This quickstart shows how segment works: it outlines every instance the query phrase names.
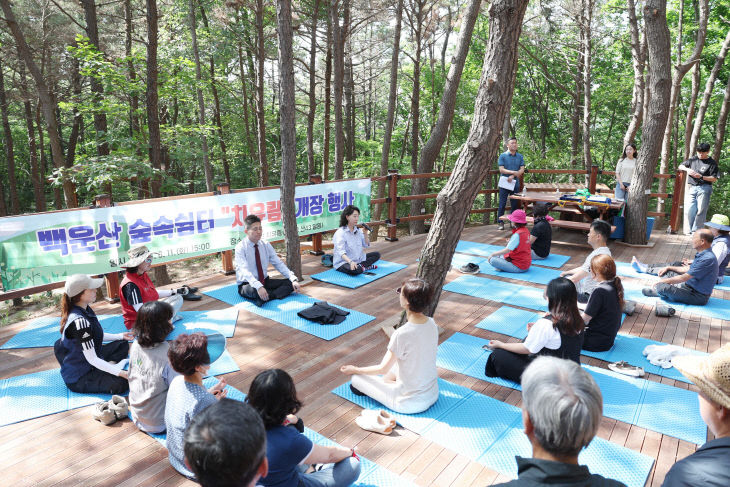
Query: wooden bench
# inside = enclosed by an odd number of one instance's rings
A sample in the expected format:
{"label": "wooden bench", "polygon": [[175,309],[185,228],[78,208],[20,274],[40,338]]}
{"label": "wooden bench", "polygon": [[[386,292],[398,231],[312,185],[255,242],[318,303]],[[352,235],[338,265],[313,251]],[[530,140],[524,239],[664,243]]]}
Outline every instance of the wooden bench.
{"label": "wooden bench", "polygon": [[[563,220],[559,220],[555,219],[550,222],[551,227],[556,227],[569,229],[574,230],[589,231],[591,224],[590,222],[582,222]],[[527,217],[527,223],[534,223],[534,217]],[[509,221],[506,214],[499,218],[503,221]],[[611,230],[612,234],[615,231],[616,227],[612,225]]]}

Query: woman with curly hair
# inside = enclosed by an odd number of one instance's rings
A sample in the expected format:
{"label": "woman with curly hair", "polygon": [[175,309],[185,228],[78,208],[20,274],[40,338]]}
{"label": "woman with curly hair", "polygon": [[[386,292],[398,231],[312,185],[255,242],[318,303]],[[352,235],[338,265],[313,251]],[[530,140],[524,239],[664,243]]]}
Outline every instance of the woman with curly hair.
{"label": "woman with curly hair", "polygon": [[173,378],[179,375],[170,365],[168,357],[169,344],[164,340],[173,329],[171,322],[174,314],[173,306],[163,301],[149,301],[140,307],[133,330],[137,338],[130,348],[129,387],[129,404],[133,422],[140,430],[150,433],[159,433],[165,430],[164,414],[168,388]]}
{"label": "woman with curly hair", "polygon": [[[315,444],[304,435],[303,421],[295,416],[303,404],[297,398],[295,385],[290,375],[281,369],[269,369],[258,374],[251,384],[246,401],[261,415],[266,431],[266,455],[269,466],[268,474],[259,480],[257,485],[283,487],[345,487],[355,482],[359,476],[361,467],[360,462],[353,449],[336,446],[330,447]],[[315,464],[327,464],[323,468],[306,474],[308,466]]]}

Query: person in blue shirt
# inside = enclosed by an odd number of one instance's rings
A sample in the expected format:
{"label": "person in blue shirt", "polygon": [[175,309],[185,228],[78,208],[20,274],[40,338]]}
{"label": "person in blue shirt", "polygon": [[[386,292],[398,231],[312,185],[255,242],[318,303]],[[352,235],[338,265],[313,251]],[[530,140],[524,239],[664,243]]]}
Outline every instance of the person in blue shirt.
{"label": "person in blue shirt", "polygon": [[[520,185],[519,178],[523,175],[525,168],[524,158],[517,150],[517,139],[514,136],[507,141],[507,150],[499,156],[498,162],[499,170],[501,175],[500,179],[505,178],[508,184],[514,183],[514,187],[512,190],[499,186],[499,204],[497,216],[497,220],[499,223],[499,229],[504,231],[504,224],[500,218],[504,213],[509,196],[516,193],[520,190]],[[516,210],[519,206],[519,201],[511,200],[511,207],[512,211]]]}
{"label": "person in blue shirt", "polygon": [[[302,404],[297,398],[295,385],[290,375],[282,369],[269,369],[258,374],[251,384],[246,401],[261,415],[266,431],[266,455],[268,462],[268,474],[259,480],[257,485],[268,487],[344,487],[353,484],[360,475],[361,465],[354,449],[337,446],[326,446],[315,444],[303,434],[304,430],[303,421],[295,416]],[[327,464],[320,469],[306,473],[310,464]]]}
{"label": "person in blue shirt", "polygon": [[694,233],[692,237],[692,244],[697,253],[691,264],[686,266],[668,266],[661,269],[656,274],[662,278],[651,287],[642,289],[645,296],[659,296],[666,300],[693,305],[706,305],[717,281],[719,263],[711,250],[713,235],[708,229],[703,229]]}
{"label": "person in blue shirt", "polygon": [[360,212],[359,208],[349,204],[342,212],[340,216],[340,226],[333,236],[333,268],[346,274],[355,275],[377,268],[375,264],[380,258],[380,253],[375,251],[366,253],[364,249],[370,246],[368,228],[364,226],[358,227]]}

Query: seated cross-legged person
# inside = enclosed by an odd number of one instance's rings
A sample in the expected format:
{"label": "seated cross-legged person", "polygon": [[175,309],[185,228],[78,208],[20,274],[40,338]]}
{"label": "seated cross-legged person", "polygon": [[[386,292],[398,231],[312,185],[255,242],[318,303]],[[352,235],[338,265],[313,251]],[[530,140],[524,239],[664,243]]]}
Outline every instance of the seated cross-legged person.
{"label": "seated cross-legged person", "polygon": [[530,233],[530,240],[532,260],[544,260],[549,256],[551,247],[552,229],[549,222],[553,219],[548,214],[548,205],[542,201],[535,203],[533,212],[534,220],[533,227]]}
{"label": "seated cross-legged person", "polygon": [[535,322],[528,324],[528,334],[523,343],[508,343],[492,339],[487,346],[492,350],[485,366],[485,374],[489,377],[500,377],[519,383],[523,372],[534,358],[539,355],[548,355],[572,360],[578,363],[584,336],[584,323],[577,305],[577,294],[574,283],[565,278],[555,278],[548,284],[546,292],[549,314]]}
{"label": "seated cross-legged person", "polygon": [[352,375],[351,387],[354,393],[371,397],[392,410],[407,414],[415,414],[426,410],[436,402],[439,394],[436,364],[438,341],[438,329],[433,319],[424,314],[430,303],[432,292],[431,288],[424,280],[417,278],[407,279],[396,291],[399,295],[401,307],[405,309],[408,321],[402,326],[395,330],[390,339],[387,351],[380,364],[366,367],[359,367],[352,365],[343,365],[340,370],[343,374]]}
{"label": "seated cross-legged person", "polygon": [[340,226],[333,236],[333,267],[338,271],[352,275],[358,275],[366,271],[377,268],[375,264],[380,258],[380,252],[371,252],[365,253],[364,248],[370,247],[369,236],[369,229],[365,226],[358,227],[360,213],[359,208],[349,204],[342,212],[340,216]]}
{"label": "seated cross-legged person", "polygon": [[[271,244],[261,238],[263,232],[260,218],[255,215],[249,215],[244,219],[246,237],[236,245],[234,263],[239,295],[245,298],[253,300],[258,307],[271,299],[282,299],[293,292],[298,292],[300,288],[297,277],[279,258]],[[275,279],[268,277],[268,267],[271,263],[286,279]]]}
{"label": "seated cross-legged person", "polygon": [[515,210],[507,217],[514,225],[513,233],[505,248],[501,250],[494,252],[488,257],[488,262],[496,269],[500,271],[519,273],[527,271],[531,265],[532,257],[532,253],[530,243],[530,233],[527,228],[526,213],[522,210]]}
{"label": "seated cross-legged person", "polygon": [[623,307],[623,287],[620,279],[616,274],[616,267],[612,257],[605,255],[596,255],[591,262],[591,276],[599,284],[591,294],[582,316],[586,325],[585,336],[582,348],[589,351],[600,352],[609,350],[613,345],[621,324],[621,311]]}
{"label": "seated cross-legged person", "polygon": [[711,232],[705,228],[692,234],[692,244],[697,253],[691,264],[679,266],[665,266],[657,271],[657,275],[663,277],[651,287],[644,288],[642,292],[647,296],[659,296],[665,300],[694,305],[705,305],[708,301],[718,277],[718,260],[710,249],[712,244],[713,237]]}
{"label": "seated cross-legged person", "polygon": [[[714,214],[710,222],[705,222],[705,226],[709,227],[713,237],[711,246],[711,250],[718,262],[718,275],[716,283],[719,284],[723,282],[726,270],[730,261],[730,220],[727,216],[719,214]],[[692,259],[686,259],[669,263],[653,264],[645,264],[641,262],[634,256],[631,263],[632,267],[638,272],[658,275],[659,271],[666,267],[678,267],[687,266],[692,264]],[[677,274],[671,271],[664,274],[667,278]]]}
{"label": "seated cross-legged person", "polygon": [[587,303],[589,296],[599,284],[590,276],[590,263],[595,256],[603,254],[611,256],[611,252],[607,245],[611,231],[611,227],[606,221],[597,219],[591,223],[587,238],[588,243],[593,249],[581,266],[570,269],[561,273],[561,277],[567,277],[576,285],[578,292],[578,301],[582,303]]}
{"label": "seated cross-legged person", "polygon": [[685,355],[672,358],[672,364],[698,388],[699,413],[715,438],[701,446],[692,454],[674,464],[667,474],[661,487],[727,487],[730,482],[730,344],[726,344],[708,356]]}

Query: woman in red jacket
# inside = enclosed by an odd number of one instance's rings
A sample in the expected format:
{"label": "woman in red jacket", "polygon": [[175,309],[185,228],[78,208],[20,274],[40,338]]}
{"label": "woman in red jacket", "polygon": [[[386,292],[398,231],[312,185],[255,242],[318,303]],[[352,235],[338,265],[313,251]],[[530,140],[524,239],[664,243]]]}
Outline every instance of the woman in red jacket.
{"label": "woman in red jacket", "polygon": [[507,245],[504,249],[492,253],[488,258],[488,262],[496,269],[500,271],[519,273],[527,271],[531,265],[532,255],[530,241],[530,233],[527,227],[526,213],[522,210],[514,210],[507,218],[513,223],[514,227],[512,236]]}

